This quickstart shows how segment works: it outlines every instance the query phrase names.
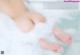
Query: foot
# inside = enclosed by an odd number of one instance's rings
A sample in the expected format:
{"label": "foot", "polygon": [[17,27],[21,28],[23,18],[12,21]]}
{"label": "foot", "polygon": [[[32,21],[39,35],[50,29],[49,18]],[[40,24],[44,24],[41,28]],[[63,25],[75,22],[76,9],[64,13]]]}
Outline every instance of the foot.
{"label": "foot", "polygon": [[41,38],[39,41],[40,45],[44,48],[55,52],[58,53],[63,53],[64,51],[62,47],[61,48],[60,44],[57,43],[53,44],[50,43],[45,40],[46,39]]}
{"label": "foot", "polygon": [[14,19],[15,22],[17,27],[22,31],[24,32],[28,32],[32,30],[34,26],[34,22],[30,19],[31,18],[27,16],[27,14],[26,14],[22,16],[20,16]]}
{"label": "foot", "polygon": [[60,40],[67,44],[67,45],[71,45],[72,41],[72,39],[70,35],[62,31],[58,28],[54,28],[53,30],[53,34]]}
{"label": "foot", "polygon": [[45,22],[45,20],[44,16],[40,15],[39,13],[33,12],[26,12],[26,13],[21,15],[21,17],[19,14],[19,17],[14,18],[14,20],[18,28],[22,30],[24,32],[28,32],[33,29],[34,25],[39,22]]}

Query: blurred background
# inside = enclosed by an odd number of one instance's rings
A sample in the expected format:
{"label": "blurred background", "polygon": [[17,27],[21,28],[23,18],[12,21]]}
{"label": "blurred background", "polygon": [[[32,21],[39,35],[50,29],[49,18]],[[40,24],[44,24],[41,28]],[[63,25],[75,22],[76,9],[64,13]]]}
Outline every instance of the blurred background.
{"label": "blurred background", "polygon": [[77,55],[75,54],[80,55],[80,46],[79,48],[80,44],[80,2],[64,2],[64,0],[25,0],[26,7],[27,5],[31,11],[32,10],[33,10],[43,14],[45,17],[49,19],[53,22],[57,21],[56,22],[55,26],[56,26],[60,28],[71,35],[73,39],[73,42],[71,46],[70,47],[66,46],[63,44],[64,47],[66,51],[65,52],[63,55]]}

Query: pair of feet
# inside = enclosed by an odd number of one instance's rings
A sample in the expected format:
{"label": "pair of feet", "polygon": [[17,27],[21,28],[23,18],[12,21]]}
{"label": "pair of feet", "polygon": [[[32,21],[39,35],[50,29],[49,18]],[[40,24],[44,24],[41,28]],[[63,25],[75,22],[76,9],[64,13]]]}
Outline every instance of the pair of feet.
{"label": "pair of feet", "polygon": [[[45,22],[46,21],[44,17],[44,16],[41,15],[41,14],[33,12],[28,12],[20,16],[15,18],[14,20],[18,28],[25,32],[27,32],[31,31],[32,28],[33,30],[34,25],[39,22]],[[71,36],[66,33],[62,31],[58,28],[55,28],[52,30],[54,35],[60,40],[64,42],[65,44],[70,45],[72,43],[72,39]],[[64,51],[62,46],[58,43],[52,44],[46,41],[45,39],[41,38],[40,41],[39,41],[41,46],[47,49],[51,50],[55,52],[63,52]]]}
{"label": "pair of feet", "polygon": [[[64,48],[58,43],[54,43],[54,44],[47,42],[45,39],[41,38],[40,41],[39,41],[41,46],[49,50],[53,51],[57,53],[63,53],[64,52]],[[55,28],[51,31],[54,31],[51,33],[55,35],[55,37],[58,37],[56,38],[63,42],[67,45],[70,46],[72,42],[72,39],[70,35],[62,31],[58,28]]]}

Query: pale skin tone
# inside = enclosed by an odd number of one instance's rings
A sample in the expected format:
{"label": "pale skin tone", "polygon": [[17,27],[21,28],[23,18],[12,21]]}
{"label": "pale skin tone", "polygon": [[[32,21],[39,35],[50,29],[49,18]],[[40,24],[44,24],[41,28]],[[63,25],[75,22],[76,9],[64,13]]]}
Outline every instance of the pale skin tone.
{"label": "pale skin tone", "polygon": [[[26,32],[30,32],[33,28],[36,23],[41,22],[45,23],[46,21],[44,16],[36,12],[30,11],[26,8],[23,2],[23,0],[0,0],[0,10],[1,10],[8,15],[11,16],[14,21],[16,25],[21,31]],[[72,38],[70,37],[71,36],[66,33],[62,31],[58,28],[54,28],[52,31],[52,35],[53,33],[57,38],[65,43],[65,44],[70,45],[71,45],[72,41]],[[63,51],[62,47],[59,43],[55,43],[53,44],[46,41],[45,39],[41,38],[39,41],[41,46],[49,50],[57,52],[62,52]]]}

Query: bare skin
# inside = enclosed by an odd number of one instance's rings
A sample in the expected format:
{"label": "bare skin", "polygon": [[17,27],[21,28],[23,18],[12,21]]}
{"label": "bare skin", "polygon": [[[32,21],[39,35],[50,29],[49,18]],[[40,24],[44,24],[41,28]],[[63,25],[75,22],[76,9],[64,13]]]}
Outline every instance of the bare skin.
{"label": "bare skin", "polygon": [[[41,14],[34,12],[28,11],[28,10],[24,5],[23,0],[5,0],[5,2],[1,0],[0,0],[1,2],[0,1],[0,6],[1,10],[7,14],[8,15],[12,17],[16,24],[16,25],[21,31],[28,32],[31,30],[33,29],[31,28],[33,28],[35,23],[39,21],[41,22],[45,22],[45,20],[44,16],[41,15]],[[16,1],[16,2],[15,3],[15,1]],[[39,19],[39,20],[38,21],[38,19]]]}
{"label": "bare skin", "polygon": [[58,28],[54,28],[56,29],[53,29],[53,33],[58,39],[62,41],[69,46],[70,44],[71,46],[72,40],[72,39],[70,35],[65,32],[64,32]]}
{"label": "bare skin", "polygon": [[44,48],[52,51],[58,53],[63,53],[64,51],[63,47],[58,43],[50,43],[45,40],[46,39],[41,38],[39,41],[40,45]]}
{"label": "bare skin", "polygon": [[24,32],[28,32],[32,30],[36,23],[41,22],[45,22],[45,20],[44,16],[37,14],[39,13],[33,12],[29,12],[28,14],[24,14],[24,15],[16,18],[15,21],[17,26]]}
{"label": "bare skin", "polygon": [[[12,17],[15,17],[16,14],[17,17],[18,14],[14,8],[10,3],[9,0],[0,0],[0,10],[7,14],[8,15]],[[16,12],[17,13],[15,13],[15,12]]]}
{"label": "bare skin", "polygon": [[[53,33],[58,39],[59,40],[63,41],[66,45],[70,46],[72,42],[72,39],[70,35],[64,32],[58,28],[54,28],[52,31],[52,35]],[[47,49],[51,50],[55,52],[63,52],[64,50],[59,43],[55,43],[55,44],[47,42],[45,39],[41,38],[39,42],[40,42],[41,46]]]}
{"label": "bare skin", "polygon": [[[46,22],[45,17],[42,15],[36,12],[29,11],[25,6],[23,2],[23,0],[0,0],[0,8],[3,12],[12,17],[12,18],[15,22],[16,26],[22,31],[24,32],[28,32],[32,30],[36,23],[41,22]],[[59,43],[52,44],[46,41],[45,39],[41,38],[39,42],[40,42],[41,46],[52,51],[62,52],[63,50],[63,49]],[[53,29],[53,32],[56,37],[68,45],[70,45],[72,42],[72,40],[70,36],[59,29]],[[5,2],[4,3],[4,1],[5,1]],[[65,36],[67,37],[64,37]]]}

